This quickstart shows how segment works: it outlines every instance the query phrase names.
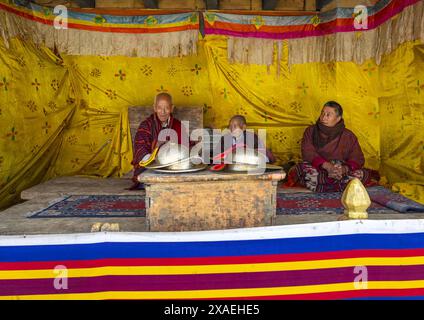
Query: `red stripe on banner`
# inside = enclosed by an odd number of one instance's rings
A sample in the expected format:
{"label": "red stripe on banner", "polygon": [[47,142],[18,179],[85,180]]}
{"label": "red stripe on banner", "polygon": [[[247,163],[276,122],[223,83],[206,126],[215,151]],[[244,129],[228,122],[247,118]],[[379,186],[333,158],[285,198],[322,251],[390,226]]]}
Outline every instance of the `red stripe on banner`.
{"label": "red stripe on banner", "polygon": [[110,32],[121,33],[132,33],[136,34],[141,33],[160,33],[173,32],[191,30],[198,30],[198,24],[190,24],[183,26],[174,27],[160,28],[139,28],[141,27],[134,28],[112,27],[102,27],[90,26],[78,24],[68,23],[68,27],[75,29],[90,31]]}
{"label": "red stripe on banner", "polygon": [[208,21],[205,21],[205,27],[212,29],[219,29],[235,31],[242,32],[254,32],[277,33],[282,33],[300,31],[308,31],[312,32],[316,30],[322,31],[323,30],[332,30],[337,27],[344,26],[353,26],[353,18],[341,18],[324,23],[320,23],[319,25],[315,26],[311,24],[296,25],[278,26],[273,26],[263,25],[258,29],[252,24],[238,24],[227,22],[215,21],[212,26]]}
{"label": "red stripe on banner", "polygon": [[[285,287],[290,288],[302,286],[327,285],[341,283],[351,283],[354,290],[354,281],[357,276],[353,267],[323,269],[261,272],[251,272],[216,274],[163,275],[102,276],[90,277],[72,277],[72,284],[65,293],[81,293],[115,291],[173,291],[196,290],[214,290]],[[0,279],[0,296],[16,295],[56,294],[57,290],[53,286],[53,278],[57,275],[52,271],[52,278],[34,279]],[[372,266],[367,268],[369,281],[377,282],[386,281],[419,281],[424,279],[424,265],[417,266]]]}
{"label": "red stripe on banner", "polygon": [[398,14],[407,7],[415,4],[421,0],[408,0],[406,1],[394,0],[374,15],[368,17],[368,29],[354,30],[354,18],[338,18],[324,23],[320,23],[316,26],[309,24],[290,26],[262,26],[258,29],[252,24],[249,25],[216,21],[212,25],[205,19],[205,28],[206,34],[223,34],[244,37],[270,38],[275,39],[284,38],[285,33],[288,38],[296,38],[314,36],[320,36],[333,33],[340,32],[365,31],[373,29],[377,27]]}
{"label": "red stripe on banner", "polygon": [[360,289],[349,291],[344,291],[320,293],[307,294],[289,295],[264,296],[242,297],[220,298],[196,299],[197,300],[330,300],[345,299],[366,298],[379,297],[383,298],[396,297],[417,297],[424,296],[424,288],[420,289]]}
{"label": "red stripe on banner", "polygon": [[0,263],[0,270],[28,270],[51,269],[58,265],[62,265],[66,264],[67,268],[90,268],[108,266],[158,266],[199,265],[238,264],[285,262],[317,260],[357,258],[382,257],[403,257],[424,256],[424,249],[400,249],[398,250],[359,250],[339,251],[312,253],[288,254],[280,254],[245,256],[208,257],[190,258],[141,258],[119,259],[79,260],[50,261],[30,262],[4,262]]}

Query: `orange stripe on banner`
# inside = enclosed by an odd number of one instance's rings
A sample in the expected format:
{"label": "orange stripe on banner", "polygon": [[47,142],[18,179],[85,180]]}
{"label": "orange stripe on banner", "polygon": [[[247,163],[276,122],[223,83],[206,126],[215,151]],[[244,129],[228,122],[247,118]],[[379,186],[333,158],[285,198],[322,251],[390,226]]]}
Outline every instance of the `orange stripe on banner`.
{"label": "orange stripe on banner", "polygon": [[[173,32],[191,30],[198,30],[200,24],[196,23],[191,23],[187,22],[187,25],[182,26],[170,27],[148,28],[136,27],[132,28],[120,27],[111,27],[91,26],[89,25],[72,23],[68,22],[68,27],[74,29],[84,30],[91,31],[108,32],[125,33],[158,33]],[[0,8],[17,15],[27,19],[48,25],[53,25],[53,19],[45,19],[11,8],[0,3]]]}

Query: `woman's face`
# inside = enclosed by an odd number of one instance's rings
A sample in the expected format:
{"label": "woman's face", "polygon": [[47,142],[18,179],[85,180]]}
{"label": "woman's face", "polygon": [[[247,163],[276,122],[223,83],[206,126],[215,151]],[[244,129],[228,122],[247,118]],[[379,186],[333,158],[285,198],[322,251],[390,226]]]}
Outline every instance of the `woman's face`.
{"label": "woman's face", "polygon": [[341,120],[341,116],[338,116],[335,109],[331,107],[326,106],[322,109],[321,113],[320,118],[319,117],[321,123],[328,127],[333,127]]}

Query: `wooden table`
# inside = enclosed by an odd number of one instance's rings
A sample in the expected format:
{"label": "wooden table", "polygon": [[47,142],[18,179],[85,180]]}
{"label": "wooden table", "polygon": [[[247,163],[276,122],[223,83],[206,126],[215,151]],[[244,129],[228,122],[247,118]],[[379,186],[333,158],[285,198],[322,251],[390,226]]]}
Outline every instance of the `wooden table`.
{"label": "wooden table", "polygon": [[208,170],[192,173],[159,173],[149,170],[139,175],[139,181],[146,184],[146,219],[149,231],[191,231],[266,226],[273,225],[276,215],[276,200],[277,182],[285,178],[286,173],[282,170],[256,175],[250,175],[238,173],[215,173]]}

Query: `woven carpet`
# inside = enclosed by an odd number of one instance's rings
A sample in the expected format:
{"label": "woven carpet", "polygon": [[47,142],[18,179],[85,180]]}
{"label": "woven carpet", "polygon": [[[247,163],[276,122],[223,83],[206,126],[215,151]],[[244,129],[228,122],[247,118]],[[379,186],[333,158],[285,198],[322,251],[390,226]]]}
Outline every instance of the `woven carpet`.
{"label": "woven carpet", "polygon": [[92,217],[108,217],[145,217],[145,197],[143,192],[143,195],[71,195],[54,201],[47,207],[37,212],[30,214],[29,218],[58,218],[81,217],[89,218]]}
{"label": "woven carpet", "polygon": [[[145,206],[145,198],[144,193],[137,195],[73,195],[58,199],[45,208],[29,214],[28,218],[51,218],[84,217],[88,218],[93,217],[145,217],[146,213]],[[277,215],[283,215],[325,213],[342,213],[344,209],[341,203],[341,199],[342,193],[338,192],[324,193],[312,193],[304,192],[286,193],[279,189],[277,195]],[[369,214],[376,213],[424,212],[424,205],[422,205],[382,187],[372,187],[367,189],[373,203],[368,210]]]}

